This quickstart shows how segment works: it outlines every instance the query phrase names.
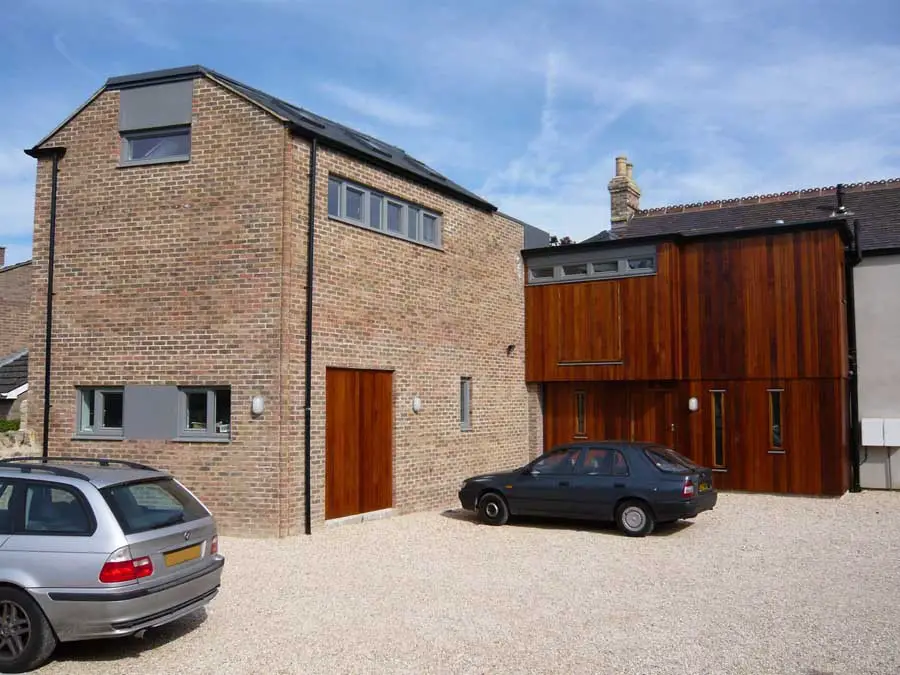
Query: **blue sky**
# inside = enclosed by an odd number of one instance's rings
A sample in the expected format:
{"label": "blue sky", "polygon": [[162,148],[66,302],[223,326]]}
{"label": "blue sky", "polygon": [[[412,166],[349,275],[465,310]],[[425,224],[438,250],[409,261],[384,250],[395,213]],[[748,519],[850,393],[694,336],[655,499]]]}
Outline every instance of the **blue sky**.
{"label": "blue sky", "polygon": [[33,223],[34,162],[21,151],[44,136],[113,75],[199,63],[402,147],[511,214],[558,234],[581,240],[609,226],[608,187],[616,154],[628,154],[647,207],[900,176],[900,6],[890,0],[555,0],[18,0],[4,8],[0,39],[0,245],[6,245],[8,264],[29,258]]}

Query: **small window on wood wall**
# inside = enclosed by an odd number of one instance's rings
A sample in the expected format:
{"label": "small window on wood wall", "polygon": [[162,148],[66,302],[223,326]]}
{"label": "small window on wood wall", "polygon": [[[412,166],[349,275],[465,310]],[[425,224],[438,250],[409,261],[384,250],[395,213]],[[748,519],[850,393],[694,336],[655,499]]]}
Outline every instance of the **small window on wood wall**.
{"label": "small window on wood wall", "polygon": [[782,404],[783,394],[783,389],[773,389],[768,391],[769,397],[769,421],[770,419],[769,432],[770,450],[774,452],[784,452],[783,439],[783,430],[782,426],[783,414]]}
{"label": "small window on wood wall", "polygon": [[715,468],[724,468],[726,464],[724,441],[725,430],[724,407],[725,390],[711,390],[712,415],[713,447],[713,463]]}
{"label": "small window on wood wall", "polygon": [[583,391],[576,391],[575,396],[576,420],[575,437],[586,437],[586,393]]}

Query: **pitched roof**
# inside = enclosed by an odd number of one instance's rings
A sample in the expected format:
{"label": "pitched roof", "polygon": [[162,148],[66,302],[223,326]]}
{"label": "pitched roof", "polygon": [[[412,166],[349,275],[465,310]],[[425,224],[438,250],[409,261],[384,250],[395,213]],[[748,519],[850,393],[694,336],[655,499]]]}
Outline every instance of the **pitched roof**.
{"label": "pitched roof", "polygon": [[[321,143],[343,151],[427,185],[438,191],[468,203],[483,210],[496,211],[496,207],[486,200],[449,179],[399,148],[299,107],[201,65],[195,65],[170,69],[153,71],[109,78],[101,89],[69,118],[73,117],[101,92],[204,77],[210,78],[265,109],[285,122],[297,134],[317,139]],[[40,146],[60,128],[60,126],[34,147]]]}
{"label": "pitched roof", "polygon": [[[605,231],[586,240],[592,242],[613,238],[627,238],[669,234],[678,232],[695,234],[771,227],[780,220],[786,223],[819,220],[829,217],[836,206],[836,187],[825,187],[775,194],[640,210],[623,228],[612,235]],[[850,213],[844,215],[850,220],[859,219],[860,247],[864,253],[900,248],[900,179],[890,179],[842,186],[844,193],[843,203]]]}
{"label": "pitched roof", "polygon": [[28,379],[28,350],[23,350],[0,359],[0,397],[18,388],[27,383]]}

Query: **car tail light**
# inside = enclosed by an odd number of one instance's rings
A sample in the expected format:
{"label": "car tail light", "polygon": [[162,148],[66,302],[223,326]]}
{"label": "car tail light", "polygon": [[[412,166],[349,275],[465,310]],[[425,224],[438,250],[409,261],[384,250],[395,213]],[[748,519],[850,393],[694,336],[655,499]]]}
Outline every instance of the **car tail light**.
{"label": "car tail light", "polygon": [[150,557],[132,558],[128,546],[116,550],[110,555],[100,572],[99,579],[101,583],[115,583],[131,581],[153,575],[153,566]]}
{"label": "car tail light", "polygon": [[684,498],[690,498],[694,497],[695,493],[695,486],[693,481],[690,477],[685,477],[684,481],[682,494]]}
{"label": "car tail light", "polygon": [[210,547],[210,555],[214,555],[218,553],[218,536],[214,535],[211,540]]}

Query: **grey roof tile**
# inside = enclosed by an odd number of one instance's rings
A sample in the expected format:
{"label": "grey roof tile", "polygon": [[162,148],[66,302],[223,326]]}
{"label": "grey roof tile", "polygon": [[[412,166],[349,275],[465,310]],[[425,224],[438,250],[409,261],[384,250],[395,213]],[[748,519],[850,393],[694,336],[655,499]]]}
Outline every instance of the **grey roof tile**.
{"label": "grey roof tile", "polygon": [[28,379],[28,352],[25,351],[10,355],[0,360],[0,395],[10,392],[27,383]]}

